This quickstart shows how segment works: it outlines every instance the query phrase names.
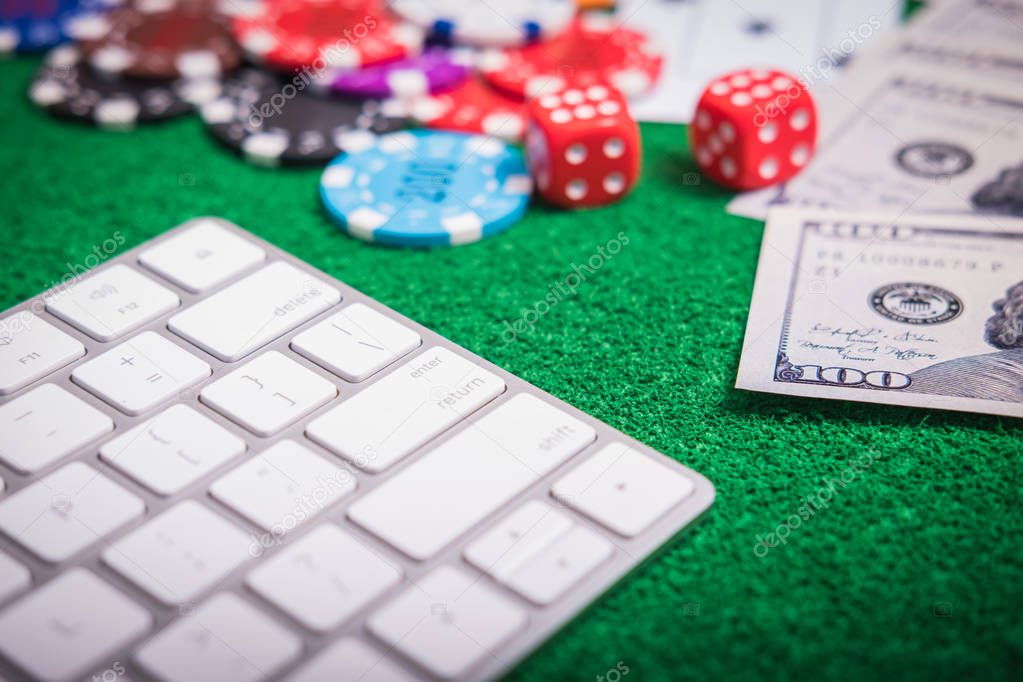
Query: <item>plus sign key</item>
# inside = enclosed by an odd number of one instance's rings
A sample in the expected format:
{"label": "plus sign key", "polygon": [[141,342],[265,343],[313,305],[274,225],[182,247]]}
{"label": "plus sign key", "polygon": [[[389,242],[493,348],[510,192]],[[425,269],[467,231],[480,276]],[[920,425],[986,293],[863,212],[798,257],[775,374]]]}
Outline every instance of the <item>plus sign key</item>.
{"label": "plus sign key", "polygon": [[208,364],[155,332],[144,332],[74,369],[71,380],[128,415],[140,415],[210,375],[212,371]]}

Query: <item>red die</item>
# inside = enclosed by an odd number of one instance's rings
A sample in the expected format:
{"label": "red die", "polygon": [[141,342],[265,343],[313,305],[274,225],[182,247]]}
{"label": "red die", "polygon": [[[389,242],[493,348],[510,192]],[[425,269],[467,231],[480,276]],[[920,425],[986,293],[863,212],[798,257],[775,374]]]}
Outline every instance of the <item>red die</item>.
{"label": "red die", "polygon": [[813,153],[817,127],[815,106],[811,95],[798,79],[781,71],[760,69],[750,69],[733,72],[714,79],[703,93],[698,103],[691,131],[691,143],[698,167],[714,181],[731,188],[743,190],[757,189],[788,180],[806,165]]}
{"label": "red die", "polygon": [[549,203],[564,207],[593,207],[618,201],[631,190],[639,176],[641,150],[638,126],[628,112],[626,101],[618,91],[609,86],[594,84],[584,87],[569,88],[559,93],[538,97],[529,103],[529,125],[526,136],[526,149],[530,171],[539,194]]}

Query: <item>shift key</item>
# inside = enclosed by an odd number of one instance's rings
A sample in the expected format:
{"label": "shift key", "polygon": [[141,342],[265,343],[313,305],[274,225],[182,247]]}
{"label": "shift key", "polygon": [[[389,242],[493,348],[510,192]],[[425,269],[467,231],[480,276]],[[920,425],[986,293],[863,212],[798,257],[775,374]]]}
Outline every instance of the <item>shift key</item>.
{"label": "shift key", "polygon": [[281,260],[265,267],[203,300],[169,319],[168,328],[224,362],[235,362],[330,308],[341,300],[340,291],[310,274]]}
{"label": "shift key", "polygon": [[454,425],[504,392],[506,386],[503,379],[445,348],[430,348],[310,423],[306,432],[308,437],[362,469],[372,473],[383,471],[434,437]]}

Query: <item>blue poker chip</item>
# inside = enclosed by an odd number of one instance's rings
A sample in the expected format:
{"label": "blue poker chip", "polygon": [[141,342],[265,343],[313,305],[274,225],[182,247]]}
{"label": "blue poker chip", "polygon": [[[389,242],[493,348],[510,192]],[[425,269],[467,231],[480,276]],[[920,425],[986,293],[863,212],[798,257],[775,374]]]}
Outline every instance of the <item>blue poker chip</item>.
{"label": "blue poker chip", "polygon": [[117,0],[1,0],[0,5],[0,53],[43,51],[69,40],[72,25],[81,18],[107,11],[116,6]]}
{"label": "blue poker chip", "polygon": [[496,234],[510,227],[525,214],[532,190],[532,183],[521,152],[503,141],[487,136],[427,130],[413,130],[366,138],[363,145],[337,157],[327,166],[321,178],[320,194],[327,211],[349,235],[363,240],[391,246],[430,247],[471,243]]}

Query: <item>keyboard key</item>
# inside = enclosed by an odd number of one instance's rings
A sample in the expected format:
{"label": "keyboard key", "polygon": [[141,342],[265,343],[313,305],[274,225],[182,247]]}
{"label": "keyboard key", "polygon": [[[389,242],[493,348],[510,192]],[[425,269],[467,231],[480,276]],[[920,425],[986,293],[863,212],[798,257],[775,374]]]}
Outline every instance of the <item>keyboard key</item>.
{"label": "keyboard key", "polygon": [[361,468],[373,473],[383,471],[432,438],[449,428],[505,391],[505,383],[501,378],[444,348],[434,346],[310,423],[307,428],[307,436]]}
{"label": "keyboard key", "polygon": [[575,525],[566,533],[545,547],[521,566],[507,581],[507,585],[519,594],[537,604],[548,605],[564,594],[612,556],[614,547],[597,533],[581,525]]}
{"label": "keyboard key", "polygon": [[103,552],[102,557],[106,564],[164,604],[177,605],[194,600],[207,590],[213,587],[239,565],[258,553],[253,548],[253,542],[245,533],[195,501],[187,500],[171,508],[139,528],[126,535]]}
{"label": "keyboard key", "polygon": [[31,574],[28,569],[5,553],[0,552],[0,603],[8,601],[12,597],[30,586],[31,582]]}
{"label": "keyboard key", "polygon": [[0,395],[10,394],[83,356],[86,351],[82,343],[26,310],[0,320]]}
{"label": "keyboard key", "polygon": [[40,680],[55,681],[81,677],[101,665],[109,663],[109,658],[152,628],[152,618],[148,612],[91,573],[81,568],[74,568],[60,575],[11,606],[0,615],[0,652],[30,675]]}
{"label": "keyboard key", "polygon": [[170,318],[167,325],[170,329],[225,362],[234,362],[302,324],[341,301],[340,291],[312,275],[282,261],[268,265]]}
{"label": "keyboard key", "polygon": [[439,677],[450,678],[461,676],[488,657],[513,635],[526,626],[527,618],[523,610],[506,598],[464,571],[448,566],[442,566],[427,574],[370,617],[367,624],[369,630],[383,641]]}
{"label": "keyboard key", "polygon": [[45,561],[57,563],[68,559],[144,513],[145,505],[142,500],[82,462],[72,462],[16,493],[0,503],[0,530]]}
{"label": "keyboard key", "polygon": [[534,500],[522,506],[469,546],[465,552],[465,559],[501,582],[505,582],[525,563],[568,532],[573,526],[572,519],[549,504]]}
{"label": "keyboard key", "polygon": [[247,577],[246,585],[309,629],[322,633],[337,627],[364,606],[400,581],[403,571],[384,560],[380,555],[334,525],[329,523],[318,527],[261,565]]}
{"label": "keyboard key", "polygon": [[283,440],[257,455],[213,483],[209,491],[213,497],[273,535],[279,537],[325,510],[355,488],[355,481],[350,472],[335,465],[291,440]]}
{"label": "keyboard key", "polygon": [[0,460],[20,473],[34,473],[59,460],[114,429],[114,423],[112,419],[55,384],[44,384],[0,406]]}
{"label": "keyboard key", "polygon": [[207,417],[185,405],[177,404],[102,445],[99,450],[100,458],[159,495],[167,496],[176,493],[231,459],[243,453],[247,447],[244,441]]}
{"label": "keyboard key", "polygon": [[221,593],[212,597],[190,614],[181,616],[139,649],[135,660],[151,675],[167,682],[251,682],[273,678],[275,673],[299,655],[303,646],[298,638],[231,593]]}
{"label": "keyboard key", "polygon": [[200,397],[202,401],[257,435],[264,436],[273,435],[337,396],[338,391],[334,384],[277,351],[269,351],[203,388]]}
{"label": "keyboard key", "polygon": [[310,661],[285,678],[285,682],[416,682],[417,678],[408,673],[377,651],[358,639],[347,637],[335,642],[323,650]]}
{"label": "keyboard key", "polygon": [[211,375],[212,371],[207,363],[154,332],[144,332],[76,368],[72,372],[72,380],[115,407],[130,415],[139,415]]}
{"label": "keyboard key", "polygon": [[192,293],[206,291],[232,278],[266,259],[266,252],[257,245],[221,226],[217,219],[203,218],[196,221],[194,226],[140,253],[139,262],[144,266]]}
{"label": "keyboard key", "polygon": [[365,495],[350,507],[348,514],[351,519],[415,559],[426,559],[453,541],[595,439],[595,431],[579,420],[528,394],[519,394],[503,404]]}
{"label": "keyboard key", "polygon": [[63,288],[57,294],[45,298],[46,310],[98,341],[110,341],[121,337],[177,307],[180,303],[179,297],[173,292],[125,265],[116,264]]}
{"label": "keyboard key", "polygon": [[421,336],[407,327],[362,303],[357,303],[347,307],[338,313],[295,337],[291,344],[292,349],[334,373],[351,382],[360,382],[421,345]]}
{"label": "keyboard key", "polygon": [[602,448],[554,484],[552,495],[561,502],[625,537],[633,537],[644,531],[692,492],[694,485],[692,481],[675,470],[620,443],[613,443]]}

